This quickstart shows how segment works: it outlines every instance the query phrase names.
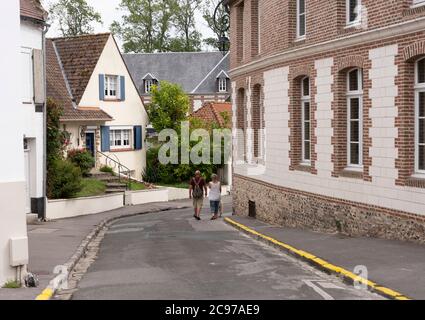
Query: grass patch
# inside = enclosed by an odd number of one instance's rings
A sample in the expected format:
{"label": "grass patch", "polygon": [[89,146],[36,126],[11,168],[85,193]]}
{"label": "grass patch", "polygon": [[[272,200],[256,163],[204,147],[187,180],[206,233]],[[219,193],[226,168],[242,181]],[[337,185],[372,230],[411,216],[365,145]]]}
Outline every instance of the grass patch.
{"label": "grass patch", "polygon": [[21,288],[21,284],[18,281],[14,280],[10,280],[8,281],[4,284],[2,288],[9,289],[14,289]]}
{"label": "grass patch", "polygon": [[112,168],[108,166],[102,166],[99,170],[100,172],[109,173],[114,175],[114,173],[113,168]]}
{"label": "grass patch", "polygon": [[189,184],[186,182],[178,182],[174,183],[168,184],[159,183],[155,185],[166,187],[171,187],[176,188],[187,189],[189,188]]}
{"label": "grass patch", "polygon": [[82,190],[75,195],[75,197],[87,197],[100,195],[104,194],[106,189],[106,185],[104,182],[94,179],[88,178],[86,178],[82,180]]}
{"label": "grass patch", "polygon": [[132,181],[128,183],[129,189],[129,190],[133,191],[144,190],[146,189],[146,186],[142,183],[137,182],[133,181]]}

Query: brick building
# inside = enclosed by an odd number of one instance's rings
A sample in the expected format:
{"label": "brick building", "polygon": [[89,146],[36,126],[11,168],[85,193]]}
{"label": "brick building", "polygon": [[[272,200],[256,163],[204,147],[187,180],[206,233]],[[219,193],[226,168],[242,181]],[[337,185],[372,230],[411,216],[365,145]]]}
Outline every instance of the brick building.
{"label": "brick building", "polygon": [[425,242],[425,0],[343,0],[327,1],[305,0],[230,0],[231,34],[230,72],[233,102],[234,144],[234,210],[239,215],[255,215],[259,219],[278,224],[332,232]]}

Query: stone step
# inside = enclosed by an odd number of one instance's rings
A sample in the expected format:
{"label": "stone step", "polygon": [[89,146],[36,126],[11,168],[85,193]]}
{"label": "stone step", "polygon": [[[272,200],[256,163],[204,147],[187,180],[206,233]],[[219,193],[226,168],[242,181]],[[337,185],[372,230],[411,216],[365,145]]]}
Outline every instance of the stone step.
{"label": "stone step", "polygon": [[105,191],[106,194],[115,193],[122,193],[126,191],[126,189],[124,188],[107,188]]}
{"label": "stone step", "polygon": [[128,185],[124,183],[114,182],[108,182],[106,185],[107,188],[126,188],[127,186]]}

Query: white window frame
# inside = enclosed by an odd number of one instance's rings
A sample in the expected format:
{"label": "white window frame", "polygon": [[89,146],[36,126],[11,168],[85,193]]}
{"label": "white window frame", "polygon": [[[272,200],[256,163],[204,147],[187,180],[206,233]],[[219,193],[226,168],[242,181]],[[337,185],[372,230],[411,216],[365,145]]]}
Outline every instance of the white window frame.
{"label": "white window frame", "polygon": [[[104,88],[104,94],[105,99],[118,99],[120,96],[120,77],[116,75],[105,75]],[[111,80],[114,79],[115,81],[115,95],[111,94],[110,92],[112,88],[111,87]]]}
{"label": "white window frame", "polygon": [[225,78],[219,78],[218,81],[218,86],[219,92],[227,92],[227,79]]}
{"label": "white window frame", "polygon": [[[302,146],[302,153],[301,164],[308,165],[312,164],[311,163],[311,108],[311,80],[308,76],[301,79],[301,122],[302,130],[301,134],[302,134],[301,140]],[[308,95],[304,95],[304,82],[307,78],[309,82],[309,91]],[[309,122],[309,140],[305,139],[305,124]],[[310,149],[309,152],[309,159],[306,159],[305,142],[309,142]],[[309,120],[305,121],[305,109],[308,102],[309,106]]]}
{"label": "white window frame", "polygon": [[420,118],[419,115],[419,95],[421,92],[425,92],[425,83],[419,83],[418,65],[420,61],[425,60],[425,58],[420,58],[415,63],[415,84],[414,88],[415,94],[415,173],[421,175],[425,175],[425,169],[419,169],[419,146],[425,145],[425,143],[419,143],[419,119],[425,119],[425,116]]}
{"label": "white window frame", "polygon": [[[363,167],[363,80],[362,69],[358,68],[355,68],[348,71],[346,76],[347,86],[346,90],[347,108],[347,168],[354,170],[361,170]],[[351,121],[352,123],[351,114],[351,99],[358,98],[359,102],[359,113],[358,118],[359,128],[359,142],[358,140],[359,148],[359,163],[355,164],[351,163],[351,144],[353,143],[351,140]],[[358,72],[358,90],[354,91],[350,91],[350,73],[354,71]]]}
{"label": "white window frame", "polygon": [[155,80],[153,79],[144,79],[144,87],[145,93],[151,93],[152,87],[153,86],[155,85]]}
{"label": "white window frame", "polygon": [[[302,40],[306,38],[306,34],[307,28],[306,30],[307,25],[306,14],[306,1],[308,0],[304,0],[304,11],[302,14],[300,11],[300,1],[302,0],[296,0],[296,29],[297,27],[296,34],[297,40]],[[304,34],[300,34],[301,26],[301,21],[300,17],[303,16],[304,16]]]}
{"label": "white window frame", "polygon": [[24,93],[22,89],[22,94],[21,99],[23,104],[29,104],[33,102],[34,96],[34,81],[33,66],[32,49],[30,48],[22,47],[21,50],[21,58],[29,59],[28,60],[29,64],[28,62],[29,69],[27,70],[22,69],[25,67],[22,63],[21,68],[21,77],[24,77],[21,80],[23,84],[25,82],[28,86],[28,92]]}
{"label": "white window frame", "polygon": [[[110,127],[110,148],[112,151],[122,149],[133,149],[133,128],[131,127]],[[115,136],[117,131],[120,131],[120,137],[121,145],[115,145],[116,136],[115,138]],[[129,135],[128,140],[129,141],[128,145],[124,145],[124,131],[128,131]]]}
{"label": "white window frame", "polygon": [[362,15],[362,2],[361,0],[357,0],[357,6],[353,9],[355,10],[357,14],[357,18],[355,20],[351,21],[350,18],[350,1],[352,0],[346,0],[346,22],[347,26],[349,26],[356,25],[361,23]]}

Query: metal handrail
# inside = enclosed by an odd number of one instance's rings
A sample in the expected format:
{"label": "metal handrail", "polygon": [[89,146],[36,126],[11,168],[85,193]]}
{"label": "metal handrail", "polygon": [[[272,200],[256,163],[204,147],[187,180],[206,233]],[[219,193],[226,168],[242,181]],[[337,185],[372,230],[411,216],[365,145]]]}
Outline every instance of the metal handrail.
{"label": "metal handrail", "polygon": [[118,157],[114,154],[113,155],[115,156],[116,160],[102,152],[97,150],[97,152],[106,158],[106,164],[108,167],[108,164],[112,163],[114,164],[114,167],[112,168],[116,168],[116,166],[118,170],[118,174],[119,182],[121,182],[121,174],[125,175],[128,183],[126,185],[126,189],[128,190],[128,184],[129,182],[130,184],[131,177],[130,173],[130,169],[124,165],[120,162]]}

